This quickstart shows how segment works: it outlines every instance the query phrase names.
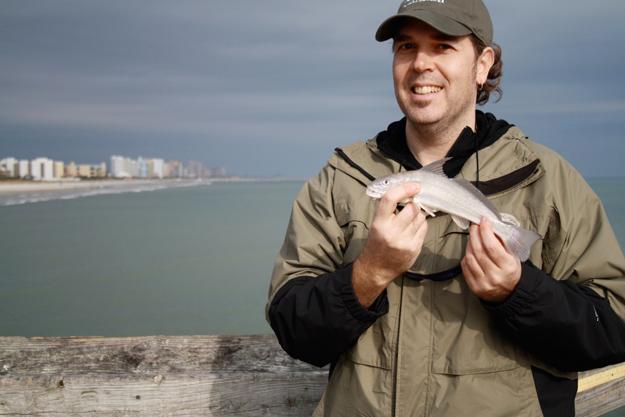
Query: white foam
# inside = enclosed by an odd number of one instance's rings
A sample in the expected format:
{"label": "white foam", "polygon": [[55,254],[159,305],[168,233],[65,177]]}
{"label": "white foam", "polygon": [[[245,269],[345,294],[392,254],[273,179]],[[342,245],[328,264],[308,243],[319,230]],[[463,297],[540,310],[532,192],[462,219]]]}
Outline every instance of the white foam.
{"label": "white foam", "polygon": [[21,193],[17,195],[8,196],[4,198],[0,196],[0,206],[10,206],[59,200],[69,200],[86,197],[128,193],[136,193],[156,191],[171,188],[182,188],[205,185],[210,185],[211,181],[192,181],[190,182],[179,182],[163,184],[149,184],[135,185],[103,186],[94,185],[96,188],[84,189],[78,189],[62,191],[54,191],[43,193],[39,192],[25,193]]}

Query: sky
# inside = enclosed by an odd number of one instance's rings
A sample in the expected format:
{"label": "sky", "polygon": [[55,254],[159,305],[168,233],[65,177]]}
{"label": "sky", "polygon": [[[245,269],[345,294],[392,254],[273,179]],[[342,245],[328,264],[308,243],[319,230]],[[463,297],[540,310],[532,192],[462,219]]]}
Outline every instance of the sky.
{"label": "sky", "polygon": [[[209,167],[224,167],[233,175],[307,177],[315,174],[338,146],[370,138],[402,116],[393,95],[390,45],[373,40],[378,25],[397,10],[400,2],[355,0],[280,1],[224,0],[2,0],[0,7],[0,157],[31,158],[42,156],[83,163],[108,162],[112,154],[201,161]],[[485,1],[495,25],[495,41],[502,46],[504,65],[503,97],[499,103],[487,105],[484,109],[520,127],[529,136],[561,153],[586,176],[625,176],[625,2],[621,0]]]}

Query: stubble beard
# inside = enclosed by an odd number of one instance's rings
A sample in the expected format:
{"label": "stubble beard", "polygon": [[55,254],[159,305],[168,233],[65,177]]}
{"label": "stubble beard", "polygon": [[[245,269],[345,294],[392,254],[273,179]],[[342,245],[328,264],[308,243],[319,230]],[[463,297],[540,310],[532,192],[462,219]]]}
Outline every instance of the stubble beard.
{"label": "stubble beard", "polygon": [[[415,106],[403,106],[398,97],[398,102],[402,111],[406,117],[407,123],[407,133],[411,133],[424,140],[430,138],[434,140],[438,139],[455,140],[459,134],[468,124],[464,122],[471,118],[476,109],[476,102],[477,92],[474,90],[470,90],[475,83],[477,71],[475,64],[471,73],[467,89],[459,96],[464,99],[460,101],[447,100],[448,106],[442,110],[442,114],[424,118],[425,114],[420,114],[421,110]],[[470,113],[463,109],[471,108]],[[476,126],[468,126],[474,130]],[[408,98],[407,103],[411,102]]]}

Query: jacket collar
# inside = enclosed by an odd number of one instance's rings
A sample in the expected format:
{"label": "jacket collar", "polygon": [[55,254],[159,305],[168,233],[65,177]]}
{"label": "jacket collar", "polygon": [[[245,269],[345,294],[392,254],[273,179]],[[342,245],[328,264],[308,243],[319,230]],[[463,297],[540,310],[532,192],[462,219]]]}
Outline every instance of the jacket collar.
{"label": "jacket collar", "polygon": [[[467,126],[460,134],[447,154],[451,159],[444,164],[443,169],[448,177],[455,177],[459,172],[469,157],[479,150],[491,145],[507,132],[513,126],[504,120],[497,120],[493,114],[476,111],[476,117],[477,133]],[[406,117],[398,121],[391,123],[386,130],[379,133],[376,137],[377,148],[386,155],[399,163],[407,170],[419,170],[422,166],[414,157],[407,144],[406,135]]]}
{"label": "jacket collar", "polygon": [[[544,171],[538,157],[526,143],[528,139],[520,129],[503,121],[498,121],[494,116],[478,112],[478,131],[477,138],[479,153],[479,189],[487,195],[493,195],[521,187],[532,182],[541,177]],[[383,143],[391,139],[404,122],[400,121],[391,124],[387,130],[365,142],[361,141],[339,148],[328,164],[366,186],[371,182],[371,177],[377,178],[420,166],[409,151],[404,141],[405,149],[401,153],[402,141],[395,141],[392,147]],[[474,134],[469,130],[461,134],[450,151],[451,160],[446,163],[444,169],[449,177],[459,176],[475,183],[478,166],[474,148],[469,145],[477,139],[469,134]],[[452,164],[462,164],[459,169]],[[388,135],[386,139],[378,137]],[[486,121],[486,128],[481,124]],[[395,152],[393,157],[389,152]],[[410,157],[413,161],[410,166]],[[368,175],[363,174],[364,170]]]}

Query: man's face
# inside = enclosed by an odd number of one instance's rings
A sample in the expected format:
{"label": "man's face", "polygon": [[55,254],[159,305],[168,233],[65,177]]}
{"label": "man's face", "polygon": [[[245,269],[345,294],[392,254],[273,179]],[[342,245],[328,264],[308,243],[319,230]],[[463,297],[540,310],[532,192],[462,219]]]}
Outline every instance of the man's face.
{"label": "man's face", "polygon": [[[477,57],[470,36],[451,37],[440,32],[425,23],[415,20],[404,25],[394,38],[394,46],[393,75],[396,98],[401,109],[409,121],[416,127],[428,125],[441,130],[456,127],[461,129],[469,123],[475,112],[476,104],[477,85],[486,81],[488,72],[492,64],[491,60]],[[482,56],[491,52],[487,47]]]}

